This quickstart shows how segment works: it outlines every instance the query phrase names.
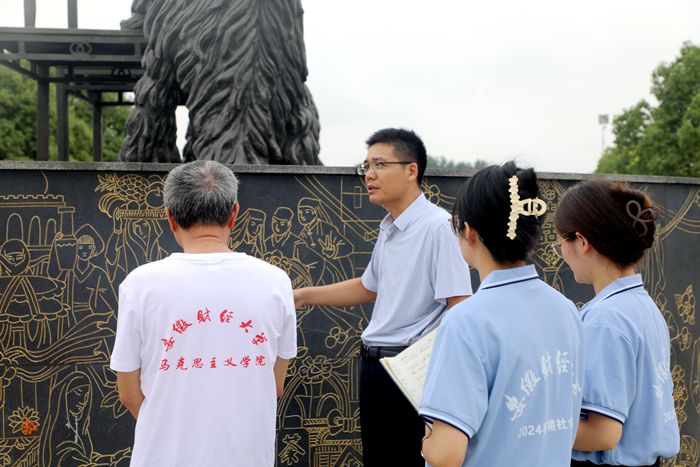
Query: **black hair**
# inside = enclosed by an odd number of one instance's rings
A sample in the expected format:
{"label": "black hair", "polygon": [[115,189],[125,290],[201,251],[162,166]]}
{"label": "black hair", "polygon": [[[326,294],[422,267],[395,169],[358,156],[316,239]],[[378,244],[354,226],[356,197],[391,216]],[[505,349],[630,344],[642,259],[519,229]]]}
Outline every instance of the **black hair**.
{"label": "black hair", "polygon": [[656,229],[655,219],[657,210],[650,198],[642,192],[631,188],[625,184],[603,180],[588,180],[573,186],[563,196],[556,210],[554,219],[555,227],[560,236],[567,240],[574,240],[577,232],[584,236],[599,253],[611,260],[620,267],[627,267],[635,264],[642,258],[644,251],[652,246]]}
{"label": "black hair", "polygon": [[537,198],[539,193],[536,174],[532,168],[519,169],[514,162],[510,161],[501,166],[493,165],[480,170],[461,186],[453,207],[453,229],[462,236],[467,222],[475,231],[496,262],[513,262],[525,260],[537,242],[541,229],[541,216],[518,216],[515,239],[511,239],[507,236],[511,208],[509,179],[515,175],[518,179],[518,194],[520,199]]}
{"label": "black hair", "polygon": [[367,139],[366,143],[369,148],[371,145],[383,143],[392,145],[400,159],[417,163],[418,169],[417,183],[420,187],[427,164],[427,154],[425,146],[420,137],[414,131],[403,129],[388,128],[377,131]]}

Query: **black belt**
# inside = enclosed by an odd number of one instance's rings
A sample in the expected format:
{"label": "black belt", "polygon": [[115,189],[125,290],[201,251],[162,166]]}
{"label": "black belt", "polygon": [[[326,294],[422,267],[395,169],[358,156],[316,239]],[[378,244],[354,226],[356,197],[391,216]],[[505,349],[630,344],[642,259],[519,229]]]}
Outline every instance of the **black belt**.
{"label": "black belt", "polygon": [[384,357],[391,357],[395,356],[399,353],[407,348],[407,346],[369,346],[361,343],[360,356],[363,358],[374,359],[378,359]]}

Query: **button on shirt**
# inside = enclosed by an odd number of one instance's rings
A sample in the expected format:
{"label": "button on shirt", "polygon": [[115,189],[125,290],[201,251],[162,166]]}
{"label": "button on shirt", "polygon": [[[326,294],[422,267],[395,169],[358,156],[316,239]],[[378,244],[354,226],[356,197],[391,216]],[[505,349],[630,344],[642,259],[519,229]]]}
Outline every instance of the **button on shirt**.
{"label": "button on shirt", "polygon": [[670,338],[666,323],[658,308],[643,287],[642,278],[639,274],[618,279],[610,284],[581,310],[586,351],[585,366],[585,380],[583,386],[583,410],[600,413],[623,423],[622,438],[613,450],[592,452],[572,451],[575,460],[589,460],[598,464],[649,465],[656,461],[656,457],[671,457],[679,451],[680,440],[673,398],[673,383],[670,371]]}
{"label": "button on shirt", "polygon": [[419,412],[424,417],[445,422],[465,433],[470,439],[464,466],[519,466],[560,467],[569,465],[578,422],[581,403],[581,382],[583,378],[583,339],[580,319],[573,303],[539,279],[533,265],[494,271],[486,277],[475,294],[449,311],[438,329]]}
{"label": "button on shirt", "polygon": [[446,298],[471,295],[472,291],[468,266],[462,257],[458,240],[451,227],[451,217],[445,210],[431,203],[421,194],[396,220],[389,213],[380,224],[380,233],[369,263],[361,279],[366,289],[376,293],[377,297],[369,324],[362,334],[364,344],[379,346],[399,346],[410,345],[436,326],[446,308]]}

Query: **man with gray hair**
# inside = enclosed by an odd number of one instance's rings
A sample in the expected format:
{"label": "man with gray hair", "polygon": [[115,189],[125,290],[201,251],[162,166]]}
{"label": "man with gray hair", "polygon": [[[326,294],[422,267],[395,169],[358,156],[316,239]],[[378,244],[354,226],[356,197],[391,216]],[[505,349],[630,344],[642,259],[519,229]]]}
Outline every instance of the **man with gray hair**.
{"label": "man with gray hair", "polygon": [[187,466],[210,465],[273,466],[275,462],[275,432],[276,398],[282,394],[289,359],[296,356],[296,317],[290,280],[282,270],[247,255],[229,250],[227,240],[238,215],[237,189],[238,183],[231,169],[215,161],[197,161],[175,167],[167,176],[163,190],[165,208],[171,230],[183,251],[131,271],[120,286],[117,332],[110,367],[117,372],[117,383],[120,399],[137,421],[131,466]]}

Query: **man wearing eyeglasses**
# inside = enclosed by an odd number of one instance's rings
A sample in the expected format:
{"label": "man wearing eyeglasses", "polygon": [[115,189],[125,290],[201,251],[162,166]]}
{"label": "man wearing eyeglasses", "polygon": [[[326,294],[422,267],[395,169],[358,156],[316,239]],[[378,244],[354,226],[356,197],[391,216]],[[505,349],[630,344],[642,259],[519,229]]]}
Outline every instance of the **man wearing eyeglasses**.
{"label": "man wearing eyeglasses", "polygon": [[438,325],[444,311],[472,294],[468,267],[461,256],[457,238],[451,230],[450,215],[443,209],[429,202],[421,190],[421,183],[428,160],[424,144],[413,131],[401,129],[383,129],[373,134],[367,141],[368,151],[365,161],[357,167],[358,175],[364,175],[370,202],[384,207],[388,212],[380,225],[380,232],[369,263],[363,276],[329,285],[294,290],[295,305],[353,306],[375,301],[370,322],[362,333],[360,391],[360,412],[364,465],[368,467],[393,465],[410,466],[423,466],[425,462],[419,454],[424,427],[415,410],[379,363],[380,358],[395,355],[418,340]]}

